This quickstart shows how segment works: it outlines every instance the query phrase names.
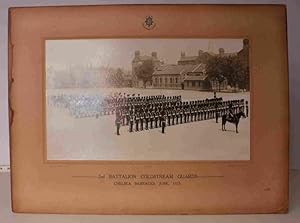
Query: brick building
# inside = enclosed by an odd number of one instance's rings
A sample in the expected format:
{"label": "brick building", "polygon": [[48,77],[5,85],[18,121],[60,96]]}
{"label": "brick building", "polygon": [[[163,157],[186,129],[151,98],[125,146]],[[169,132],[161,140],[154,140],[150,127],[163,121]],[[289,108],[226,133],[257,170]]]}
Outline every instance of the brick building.
{"label": "brick building", "polygon": [[[144,87],[143,82],[136,74],[136,68],[141,65],[142,65],[144,61],[149,61],[149,60],[153,62],[155,68],[163,64],[162,61],[159,60],[157,54],[157,52],[153,52],[152,51],[151,56],[145,55],[141,55],[140,51],[138,49],[136,52],[135,50],[135,55],[132,61],[132,83],[133,87]],[[152,83],[147,83],[147,85],[150,85]]]}
{"label": "brick building", "polygon": [[207,80],[207,76],[205,73],[205,64],[194,64],[196,65],[188,64],[183,65],[173,64],[169,64],[167,65],[163,65],[156,68],[152,76],[152,83],[154,88],[160,88],[183,89],[205,90],[209,88],[209,84]]}
{"label": "brick building", "polygon": [[181,52],[181,54],[180,58],[177,63],[179,65],[194,65],[202,63],[206,64],[210,57],[214,55],[213,53],[205,52],[201,50],[199,50],[198,53],[198,55],[194,56],[188,56],[184,53],[186,52]]}
{"label": "brick building", "polygon": [[191,70],[187,72],[183,80],[183,89],[196,90],[209,90],[210,88],[210,84],[208,80],[205,68],[207,66],[203,63],[202,63],[195,65]]}
{"label": "brick building", "polygon": [[135,51],[135,56],[132,62],[132,67],[133,81],[132,83],[134,87],[143,87],[143,81],[138,78],[135,73],[135,69],[144,61],[148,60],[152,60],[154,64],[154,71],[152,75],[152,83],[151,87],[156,88],[181,89],[206,90],[227,90],[228,86],[228,82],[225,77],[221,78],[223,80],[208,80],[208,77],[206,73],[206,65],[209,59],[213,57],[222,57],[237,56],[247,71],[249,68],[249,40],[244,38],[243,43],[243,47],[240,51],[231,53],[227,53],[223,48],[219,48],[218,53],[208,52],[201,50],[198,51],[198,55],[187,56],[185,52],[181,52],[180,57],[176,64],[165,64],[160,60],[158,58],[156,52],[152,52],[151,56],[141,56],[139,51]]}

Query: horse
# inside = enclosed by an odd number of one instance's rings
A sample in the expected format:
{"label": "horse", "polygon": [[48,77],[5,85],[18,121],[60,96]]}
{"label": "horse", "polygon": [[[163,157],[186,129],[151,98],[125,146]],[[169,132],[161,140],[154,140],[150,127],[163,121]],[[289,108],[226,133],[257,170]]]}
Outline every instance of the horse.
{"label": "horse", "polygon": [[243,111],[238,112],[240,113],[234,114],[232,118],[229,118],[226,114],[222,116],[222,131],[226,131],[225,125],[227,121],[228,122],[235,124],[236,128],[236,133],[238,133],[238,125],[241,117],[246,118],[246,116]]}

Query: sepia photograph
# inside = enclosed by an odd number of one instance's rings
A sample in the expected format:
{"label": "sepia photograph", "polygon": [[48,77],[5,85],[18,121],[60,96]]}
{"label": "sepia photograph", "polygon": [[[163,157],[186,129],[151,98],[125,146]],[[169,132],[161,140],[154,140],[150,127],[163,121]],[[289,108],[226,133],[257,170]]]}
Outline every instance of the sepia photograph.
{"label": "sepia photograph", "polygon": [[46,148],[47,160],[119,160],[132,161],[139,160],[194,161],[250,160],[250,95],[249,40],[244,38],[236,39],[205,39],[201,38],[167,39],[124,39],[62,39],[45,41],[45,88]]}

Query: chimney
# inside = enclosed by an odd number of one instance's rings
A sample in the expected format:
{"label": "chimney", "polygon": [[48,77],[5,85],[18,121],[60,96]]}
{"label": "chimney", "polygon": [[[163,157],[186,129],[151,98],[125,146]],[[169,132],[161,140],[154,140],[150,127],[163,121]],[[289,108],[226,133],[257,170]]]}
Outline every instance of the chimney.
{"label": "chimney", "polygon": [[203,53],[203,51],[201,50],[198,51],[198,56],[201,56]]}
{"label": "chimney", "polygon": [[219,55],[222,56],[223,56],[225,52],[224,48],[219,48]]}
{"label": "chimney", "polygon": [[135,56],[136,58],[140,56],[140,51],[138,50],[135,51]]}
{"label": "chimney", "polygon": [[243,39],[243,47],[244,49],[249,48],[249,39]]}
{"label": "chimney", "polygon": [[157,52],[152,52],[152,54],[151,54],[153,58],[157,59]]}

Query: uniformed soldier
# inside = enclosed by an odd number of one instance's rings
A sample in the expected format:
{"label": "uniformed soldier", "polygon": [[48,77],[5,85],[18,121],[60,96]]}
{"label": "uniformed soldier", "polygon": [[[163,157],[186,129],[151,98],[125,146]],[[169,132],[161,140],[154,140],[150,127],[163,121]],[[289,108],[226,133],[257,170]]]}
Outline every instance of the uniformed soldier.
{"label": "uniformed soldier", "polygon": [[203,120],[206,120],[207,118],[207,107],[205,105],[203,112]]}
{"label": "uniformed soldier", "polygon": [[229,119],[233,119],[234,117],[234,112],[232,107],[232,103],[230,103],[228,107],[228,114],[227,114]]}
{"label": "uniformed soldier", "polygon": [[243,99],[240,101],[241,105],[241,111],[245,112],[245,108],[244,99]]}
{"label": "uniformed soldier", "polygon": [[167,112],[168,126],[172,125],[171,124],[171,112],[169,109]]}
{"label": "uniformed soldier", "polygon": [[140,119],[139,114],[136,114],[135,119],[135,124],[136,126],[135,131],[139,131],[139,121]]}
{"label": "uniformed soldier", "polygon": [[145,117],[145,113],[143,112],[140,117],[140,127],[141,131],[143,131],[144,121]]}
{"label": "uniformed soldier", "polygon": [[187,122],[190,122],[190,108],[188,107],[186,111],[186,116]]}
{"label": "uniformed soldier", "polygon": [[183,108],[181,106],[180,110],[180,114],[179,112],[180,118],[180,124],[184,123],[183,122]]}
{"label": "uniformed soldier", "polygon": [[200,109],[199,105],[196,109],[197,122],[198,121],[200,121]]}
{"label": "uniformed soldier", "polygon": [[191,113],[191,122],[195,121],[194,120],[194,116],[195,112],[194,113],[194,108],[193,107],[190,109]]}
{"label": "uniformed soldier", "polygon": [[225,115],[226,113],[226,109],[227,105],[225,104],[224,103],[222,111],[222,115]]}
{"label": "uniformed soldier", "polygon": [[178,107],[176,110],[176,125],[180,124],[179,123],[180,111]]}
{"label": "uniformed soldier", "polygon": [[215,113],[216,124],[217,122],[218,124],[219,113],[218,108],[216,108]]}
{"label": "uniformed soldier", "polygon": [[197,105],[195,109],[195,115],[196,121],[200,121],[200,112],[199,105]]}
{"label": "uniformed soldier", "polygon": [[145,117],[145,129],[148,130],[149,128],[148,124],[150,116],[149,110],[148,112],[147,110]]}
{"label": "uniformed soldier", "polygon": [[159,127],[158,126],[158,124],[159,114],[157,110],[155,113],[155,118],[154,116],[155,120],[155,128]]}
{"label": "uniformed soldier", "polygon": [[126,125],[129,125],[130,117],[130,112],[128,110],[126,113]]}
{"label": "uniformed soldier", "polygon": [[150,115],[150,128],[153,129],[153,123],[155,115],[153,110]]}
{"label": "uniformed soldier", "polygon": [[215,103],[215,113],[216,123],[218,123],[219,112],[218,107],[219,107],[219,103],[217,100]]}
{"label": "uniformed soldier", "polygon": [[[162,124],[161,113],[159,115],[159,126],[160,128]],[[160,108],[160,112],[161,110],[163,108]]]}
{"label": "uniformed soldier", "polygon": [[176,113],[174,107],[172,110],[172,117],[171,115],[172,119],[172,125],[176,124],[175,123]]}
{"label": "uniformed soldier", "polygon": [[117,135],[120,135],[120,131],[121,121],[121,117],[119,116],[117,116],[115,123],[116,123],[117,131]]}
{"label": "uniformed soldier", "polygon": [[246,117],[248,117],[249,110],[248,101],[246,101]]}
{"label": "uniformed soldier", "polygon": [[186,109],[183,109],[183,110],[184,123],[188,122],[187,121],[187,116]]}
{"label": "uniformed soldier", "polygon": [[161,124],[162,130],[162,134],[166,133],[165,132],[166,122],[166,113],[164,109],[163,109],[160,114]]}
{"label": "uniformed soldier", "polygon": [[200,109],[200,120],[202,121],[204,118],[204,108],[202,106]]}
{"label": "uniformed soldier", "polygon": [[125,116],[126,118],[125,110],[122,110],[121,115],[122,113],[122,124],[124,127],[125,123]]}

